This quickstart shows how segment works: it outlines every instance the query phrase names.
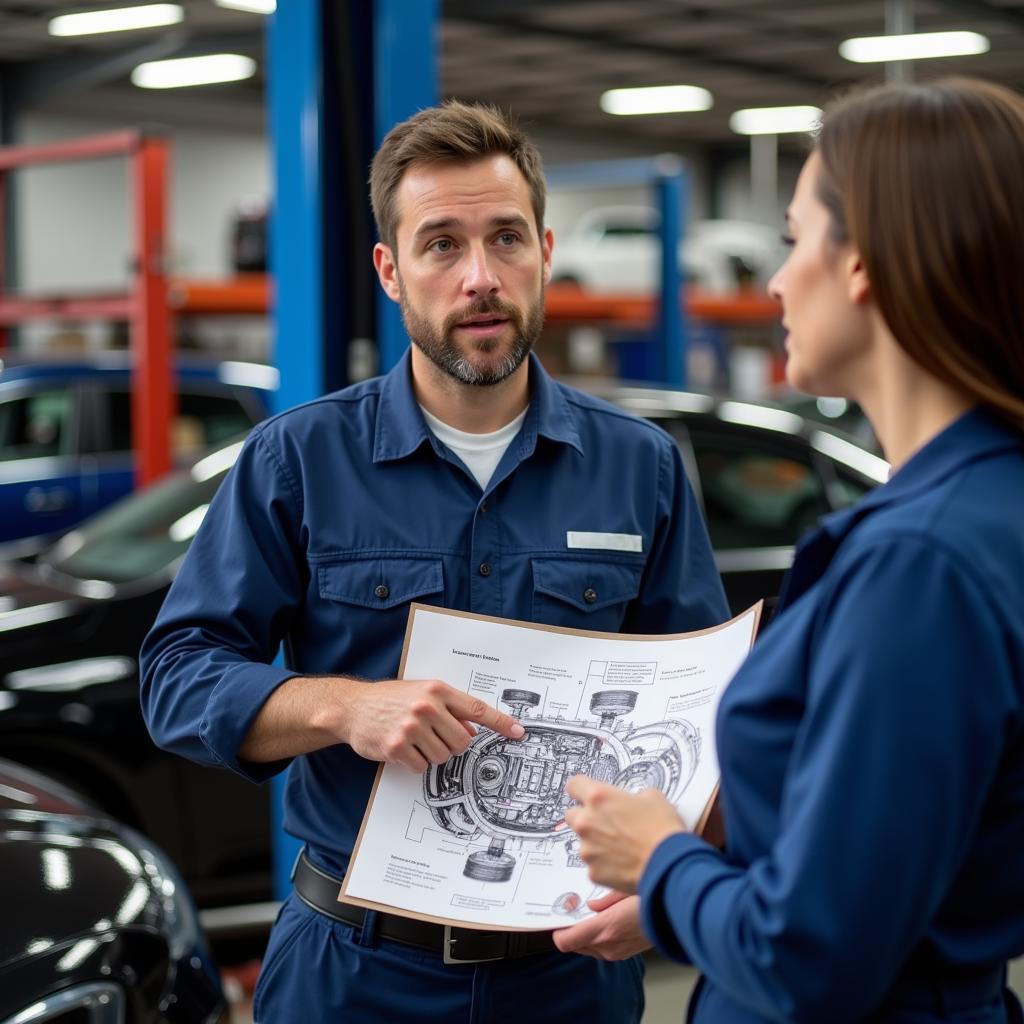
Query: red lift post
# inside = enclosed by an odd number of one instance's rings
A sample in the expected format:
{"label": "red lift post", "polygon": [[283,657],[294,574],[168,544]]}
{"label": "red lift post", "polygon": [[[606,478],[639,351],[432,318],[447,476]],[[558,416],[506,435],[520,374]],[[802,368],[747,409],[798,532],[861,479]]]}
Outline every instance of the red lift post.
{"label": "red lift post", "polygon": [[[0,147],[0,349],[6,342],[6,328],[30,318],[122,318],[129,322],[133,357],[132,422],[136,483],[140,487],[161,478],[171,468],[170,427],[176,408],[176,392],[170,364],[170,315],[165,261],[166,193],[169,146],[166,140],[134,131],[123,131],[41,145]],[[4,205],[7,175],[12,170],[44,164],[72,162],[123,155],[132,162],[136,261],[133,288],[126,294],[33,297],[19,297],[6,294],[6,269],[3,263]]]}

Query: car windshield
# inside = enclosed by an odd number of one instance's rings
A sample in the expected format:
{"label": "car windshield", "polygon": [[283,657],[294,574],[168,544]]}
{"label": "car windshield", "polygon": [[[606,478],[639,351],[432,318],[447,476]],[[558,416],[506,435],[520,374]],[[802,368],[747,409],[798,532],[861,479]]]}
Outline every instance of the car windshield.
{"label": "car windshield", "polygon": [[186,551],[204,516],[214,493],[235,459],[243,442],[239,441],[202,458],[187,472],[178,473],[155,485],[119,501],[63,536],[40,558],[40,562],[64,574],[83,579],[120,583],[143,579],[164,570]]}

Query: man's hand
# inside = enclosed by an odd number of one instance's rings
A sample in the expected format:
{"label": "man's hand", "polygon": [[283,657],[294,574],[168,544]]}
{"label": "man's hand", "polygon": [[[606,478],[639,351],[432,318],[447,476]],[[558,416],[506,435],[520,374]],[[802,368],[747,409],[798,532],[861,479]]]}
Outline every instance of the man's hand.
{"label": "man's hand", "polygon": [[626,894],[635,893],[644,868],[654,850],[667,835],[685,830],[685,825],[674,807],[660,791],[650,789],[638,794],[632,794],[584,776],[575,776],[567,783],[566,792],[581,805],[566,811],[565,821],[580,837],[580,856],[588,866],[591,880]]}
{"label": "man's hand", "polygon": [[371,683],[357,682],[347,689],[343,739],[359,754],[367,759],[401,764],[415,772],[422,773],[432,764],[440,764],[467,749],[477,732],[472,722],[485,726],[511,739],[521,739],[525,729],[516,719],[491,707],[484,702],[437,680],[389,680]]}
{"label": "man's hand", "polygon": [[640,898],[613,891],[597,899],[588,901],[588,906],[597,913],[579,924],[555,931],[552,936],[556,948],[565,953],[575,952],[610,961],[625,959],[649,948],[651,944],[640,928]]}

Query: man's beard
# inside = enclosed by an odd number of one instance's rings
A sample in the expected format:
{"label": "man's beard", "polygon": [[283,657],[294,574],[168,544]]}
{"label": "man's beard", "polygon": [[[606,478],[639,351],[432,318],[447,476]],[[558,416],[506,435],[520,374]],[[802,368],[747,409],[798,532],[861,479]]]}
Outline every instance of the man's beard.
{"label": "man's beard", "polygon": [[[448,316],[439,329],[412,307],[399,277],[400,303],[404,325],[411,340],[437,367],[456,380],[469,385],[492,386],[501,383],[516,371],[533,348],[541,333],[544,317],[543,285],[537,300],[528,310],[525,320],[519,307],[492,298],[479,300]],[[514,332],[510,346],[504,339],[485,339],[472,343],[477,353],[491,353],[499,347],[508,345],[507,351],[494,363],[481,367],[462,354],[453,336],[455,329],[468,318],[482,316],[490,314],[506,319]]]}

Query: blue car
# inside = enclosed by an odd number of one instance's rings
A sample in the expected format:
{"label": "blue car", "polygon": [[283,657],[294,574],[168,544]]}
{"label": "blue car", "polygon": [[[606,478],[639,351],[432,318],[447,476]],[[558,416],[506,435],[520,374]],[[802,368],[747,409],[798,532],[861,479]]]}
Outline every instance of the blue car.
{"label": "blue car", "polygon": [[[131,438],[130,353],[122,352],[27,360],[0,352],[0,542],[64,531],[133,489],[134,467]],[[249,363],[177,357],[174,366],[178,390],[178,411],[171,428],[174,460],[185,465],[206,448],[237,435],[268,415],[270,398],[277,385],[277,371],[272,367]]]}

